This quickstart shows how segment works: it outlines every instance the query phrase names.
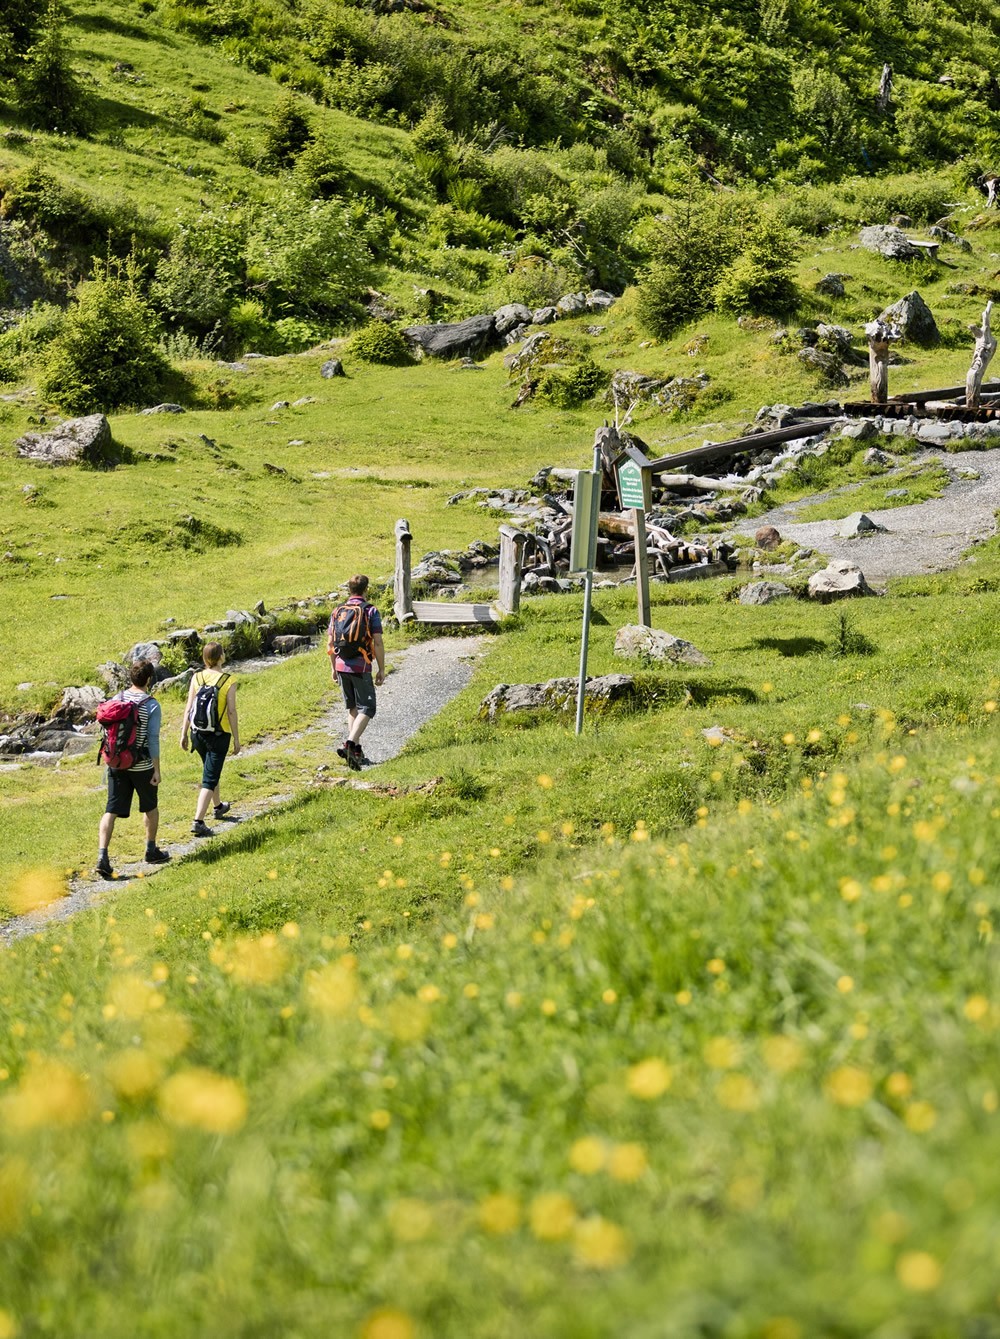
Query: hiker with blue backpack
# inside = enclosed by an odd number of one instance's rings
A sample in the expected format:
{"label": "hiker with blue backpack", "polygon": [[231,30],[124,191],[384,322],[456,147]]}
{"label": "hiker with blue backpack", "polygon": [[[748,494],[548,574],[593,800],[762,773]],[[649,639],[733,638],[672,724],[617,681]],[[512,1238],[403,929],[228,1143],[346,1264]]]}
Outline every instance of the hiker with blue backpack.
{"label": "hiker with blue backpack", "polygon": [[219,821],[230,811],[231,805],[221,800],[220,785],[223,766],[231,747],[233,757],[240,753],[239,728],[236,701],[236,679],[221,669],[225,659],[224,648],[218,642],[207,642],[203,649],[204,668],[193,675],[182,722],[180,742],[182,750],[187,751],[190,743],[203,762],[203,774],[191,831],[197,837],[209,837],[214,833],[205,820],[210,806],[214,806],[214,818]]}
{"label": "hiker with blue backpack", "polygon": [[[327,653],[331,658],[333,675],[339,681],[349,719],[347,735],[336,751],[352,770],[360,770],[366,760],[359,740],[376,713],[376,689],[385,681],[384,648],[381,617],[377,609],[365,599],[370,578],[359,573],[348,580],[349,599],[333,611],[328,628]],[[377,667],[373,676],[373,664]]]}
{"label": "hiker with blue backpack", "polygon": [[107,805],[99,827],[99,852],[96,873],[102,879],[112,879],[114,875],[109,856],[109,847],[117,818],[129,818],[134,795],[144,819],[146,841],[145,862],[159,865],[170,860],[170,854],[156,845],[159,815],[158,790],[160,783],[160,743],[161,706],[147,691],[155,678],[155,666],[147,660],[136,660],[130,670],[131,686],[99,706],[96,715],[103,734],[97,762],[107,765]]}

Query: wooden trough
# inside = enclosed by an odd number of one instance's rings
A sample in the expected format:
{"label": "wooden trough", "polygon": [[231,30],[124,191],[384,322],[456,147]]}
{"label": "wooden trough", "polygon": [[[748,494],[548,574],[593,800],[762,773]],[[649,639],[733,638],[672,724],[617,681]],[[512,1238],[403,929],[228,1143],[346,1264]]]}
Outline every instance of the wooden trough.
{"label": "wooden trough", "polygon": [[412,600],[411,555],[412,536],[408,521],[401,519],[396,522],[396,560],[394,582],[394,611],[399,623],[413,622],[435,626],[487,626],[497,624],[505,615],[517,612],[519,608],[522,574],[523,549],[527,537],[526,533],[508,525],[500,526],[499,593],[496,602],[491,604],[438,601]]}

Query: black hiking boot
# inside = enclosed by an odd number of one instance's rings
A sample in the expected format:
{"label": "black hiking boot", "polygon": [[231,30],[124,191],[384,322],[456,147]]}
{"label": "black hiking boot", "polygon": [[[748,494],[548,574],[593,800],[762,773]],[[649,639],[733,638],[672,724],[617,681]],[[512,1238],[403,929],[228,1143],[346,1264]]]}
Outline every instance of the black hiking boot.
{"label": "black hiking boot", "polygon": [[100,878],[106,880],[110,880],[114,878],[114,871],[107,857],[101,857],[98,861],[95,867],[95,875]]}
{"label": "black hiking boot", "polygon": [[191,830],[192,834],[198,837],[210,837],[214,835],[213,830],[206,824],[204,820],[195,820],[192,825]]}
{"label": "black hiking boot", "polygon": [[161,848],[155,846],[147,850],[144,858],[146,863],[153,864],[163,864],[167,862],[171,859],[171,854]]}
{"label": "black hiking boot", "polygon": [[350,757],[351,745],[350,741],[345,739],[341,745],[337,747],[336,752],[340,758],[349,763]]}
{"label": "black hiking boot", "polygon": [[354,743],[349,743],[348,748],[347,761],[349,768],[359,772],[362,768],[364,755],[360,744]]}

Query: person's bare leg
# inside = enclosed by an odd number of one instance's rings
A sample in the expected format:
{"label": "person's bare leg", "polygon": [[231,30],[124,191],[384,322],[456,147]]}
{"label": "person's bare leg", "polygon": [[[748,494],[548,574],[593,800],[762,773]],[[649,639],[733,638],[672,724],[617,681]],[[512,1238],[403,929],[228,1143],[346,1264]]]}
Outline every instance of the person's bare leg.
{"label": "person's bare leg", "polygon": [[362,735],[367,728],[371,718],[367,715],[356,711],[352,716],[351,724],[348,736],[349,740],[354,743],[358,743]]}
{"label": "person's bare leg", "polygon": [[99,846],[102,850],[106,850],[109,846],[115,825],[116,815],[109,813],[105,813],[100,820],[99,831]]}
{"label": "person's bare leg", "polygon": [[147,845],[155,845],[158,828],[159,813],[158,807],[143,814]]}
{"label": "person's bare leg", "polygon": [[199,792],[199,794],[196,806],[195,821],[204,821],[210,806],[213,802],[213,800],[217,803],[218,790],[213,791],[203,787]]}

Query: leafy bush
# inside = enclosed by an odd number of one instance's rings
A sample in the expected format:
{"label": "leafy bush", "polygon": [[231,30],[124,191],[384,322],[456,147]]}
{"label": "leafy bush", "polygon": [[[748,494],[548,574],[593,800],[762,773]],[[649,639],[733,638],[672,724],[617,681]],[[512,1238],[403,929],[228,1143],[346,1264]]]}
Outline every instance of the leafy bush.
{"label": "leafy bush", "polygon": [[158,329],[155,315],[139,291],[139,270],[134,257],[124,261],[96,261],[93,278],[79,286],[75,304],[67,314],[64,327],[49,346],[42,379],[43,392],[70,411],[84,413],[153,401],[170,367],[157,348]]}
{"label": "leafy bush", "polygon": [[301,99],[288,92],[278,102],[272,111],[263,147],[262,166],[275,171],[293,166],[308,144],[313,140],[314,136],[310,121],[303,108]]}
{"label": "leafy bush", "polygon": [[48,8],[35,40],[26,52],[16,79],[16,96],[19,113],[32,124],[48,130],[74,134],[84,133],[90,126],[91,116],[87,98],[71,67],[65,27],[59,20],[57,8],[53,5]]}
{"label": "leafy bush", "polygon": [[304,147],[295,160],[294,178],[297,189],[308,198],[326,200],[336,196],[342,191],[347,178],[347,174],[343,161],[337,151],[328,141],[314,138]]}
{"label": "leafy bush", "polygon": [[358,310],[358,296],[370,278],[371,254],[361,229],[341,200],[304,201],[290,189],[261,210],[252,226],[247,244],[248,280],[263,293],[266,307],[275,313],[320,316],[344,316]]}
{"label": "leafy bush", "polygon": [[555,369],[543,374],[539,381],[536,394],[561,409],[572,409],[589,400],[608,385],[610,378],[608,371],[599,367],[589,357],[585,357],[576,365],[565,370]]}
{"label": "leafy bush", "polygon": [[375,364],[397,366],[404,365],[412,361],[409,344],[400,330],[387,321],[375,320],[357,330],[352,336],[348,346],[351,353],[363,361]]}

